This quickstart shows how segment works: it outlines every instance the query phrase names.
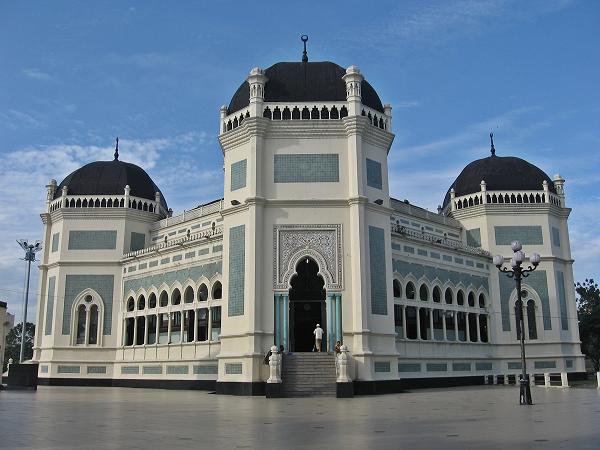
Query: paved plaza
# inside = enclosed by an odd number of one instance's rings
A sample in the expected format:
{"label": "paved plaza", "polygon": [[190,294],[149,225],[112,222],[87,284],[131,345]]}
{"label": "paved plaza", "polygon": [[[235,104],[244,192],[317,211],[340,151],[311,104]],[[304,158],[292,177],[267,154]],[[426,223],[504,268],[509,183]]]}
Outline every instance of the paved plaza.
{"label": "paved plaza", "polygon": [[188,448],[202,449],[273,448],[427,449],[431,448],[458,449],[533,448],[598,449],[600,440],[600,391],[593,389],[533,388],[534,407],[519,407],[517,388],[500,386],[474,387],[415,391],[398,394],[347,399],[323,398],[267,399],[263,397],[244,397],[222,396],[200,391],[174,391],[118,388],[40,387],[37,392],[0,391],[0,449],[155,449]]}

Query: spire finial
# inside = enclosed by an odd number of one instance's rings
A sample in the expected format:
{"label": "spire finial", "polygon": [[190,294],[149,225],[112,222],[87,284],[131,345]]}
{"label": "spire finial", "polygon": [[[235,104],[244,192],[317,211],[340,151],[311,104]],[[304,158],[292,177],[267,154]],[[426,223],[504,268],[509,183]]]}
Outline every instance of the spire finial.
{"label": "spire finial", "polygon": [[493,138],[493,134],[491,131],[490,135],[491,145],[491,155],[494,156],[495,156],[496,151],[494,145]]}
{"label": "spire finial", "polygon": [[114,155],[114,161],[118,161],[119,155],[119,151],[118,146],[119,142],[119,138],[117,136],[116,140],[116,143]]}
{"label": "spire finial", "polygon": [[301,40],[303,43],[304,47],[302,59],[302,62],[308,62],[308,60],[306,44],[308,40],[308,35],[303,35],[301,36]]}

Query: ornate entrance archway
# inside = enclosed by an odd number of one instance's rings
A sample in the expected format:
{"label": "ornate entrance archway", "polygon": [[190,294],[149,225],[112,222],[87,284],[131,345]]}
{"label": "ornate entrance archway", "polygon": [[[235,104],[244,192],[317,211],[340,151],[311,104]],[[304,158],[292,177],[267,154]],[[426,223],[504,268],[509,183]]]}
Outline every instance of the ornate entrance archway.
{"label": "ornate entrance archway", "polygon": [[[319,265],[312,259],[306,256],[296,266],[294,275],[291,279],[291,288],[289,292],[289,328],[290,350],[297,352],[308,352],[313,350],[314,338],[313,332],[317,324],[321,325],[327,335],[325,297],[326,299],[325,282],[319,272]],[[327,348],[325,341],[322,348]]]}

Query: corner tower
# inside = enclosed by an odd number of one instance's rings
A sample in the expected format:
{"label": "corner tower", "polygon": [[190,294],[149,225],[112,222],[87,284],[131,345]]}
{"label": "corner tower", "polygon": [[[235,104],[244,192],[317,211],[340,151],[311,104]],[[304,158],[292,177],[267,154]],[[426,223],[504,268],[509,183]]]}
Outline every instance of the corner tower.
{"label": "corner tower", "polygon": [[286,351],[311,351],[312,332],[318,322],[326,330],[325,346],[331,350],[336,340],[344,340],[356,362],[356,379],[373,380],[374,354],[396,355],[393,322],[390,218],[387,157],[394,136],[391,131],[391,107],[382,105],[378,95],[355,65],[345,70],[333,62],[280,62],[266,69],[255,68],[235,93],[229,105],[221,108],[219,137],[225,162],[223,271],[226,306],[222,323],[222,339],[217,388],[218,392],[247,392],[261,388],[262,357],[272,345],[283,345]]}

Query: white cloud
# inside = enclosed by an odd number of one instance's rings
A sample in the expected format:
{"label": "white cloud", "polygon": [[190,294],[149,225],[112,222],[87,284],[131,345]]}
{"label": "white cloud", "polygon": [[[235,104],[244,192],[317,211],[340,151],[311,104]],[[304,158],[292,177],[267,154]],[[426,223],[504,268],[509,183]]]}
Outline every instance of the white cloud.
{"label": "white cloud", "polygon": [[36,68],[25,68],[20,72],[26,77],[35,80],[44,81],[48,81],[54,79],[51,75]]}

